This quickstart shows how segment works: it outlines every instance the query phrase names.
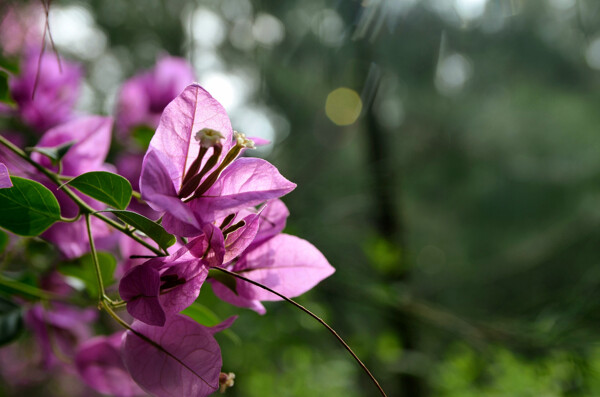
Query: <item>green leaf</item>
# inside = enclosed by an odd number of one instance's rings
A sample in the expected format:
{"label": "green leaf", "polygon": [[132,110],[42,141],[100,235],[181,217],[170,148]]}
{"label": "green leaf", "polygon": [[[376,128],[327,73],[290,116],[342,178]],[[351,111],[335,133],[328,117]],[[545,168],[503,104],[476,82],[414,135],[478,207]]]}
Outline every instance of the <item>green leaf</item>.
{"label": "green leaf", "polygon": [[112,213],[124,222],[134,227],[145,234],[157,243],[161,248],[166,249],[171,246],[176,242],[175,236],[166,232],[162,226],[146,217],[131,211],[121,210],[108,210],[100,212],[108,212]]}
{"label": "green leaf", "polygon": [[17,57],[8,57],[3,54],[0,53],[0,68],[5,70],[13,74],[19,74],[19,58]]}
{"label": "green leaf", "polygon": [[60,208],[57,200],[51,191],[38,182],[23,178],[12,176],[11,180],[14,186],[10,188],[0,189],[0,226],[16,234],[24,236],[37,236],[47,229],[47,228],[60,219]]}
{"label": "green leaf", "polygon": [[134,139],[139,145],[143,149],[147,149],[152,138],[155,132],[153,128],[144,125],[140,125],[133,128],[132,135]]}
{"label": "green leaf", "polygon": [[[98,289],[95,266],[90,252],[72,261],[61,264],[58,269],[60,273],[66,276],[70,276],[78,279],[83,282],[90,297],[94,298],[98,298]],[[98,256],[100,271],[102,280],[105,287],[111,285],[114,281],[113,275],[116,267],[116,260],[111,254],[104,252],[97,252]]]}
{"label": "green leaf", "polygon": [[0,71],[0,102],[13,106],[15,103],[10,94],[9,86],[8,83],[8,79],[9,77],[7,73],[1,70]]}
{"label": "green leaf", "polygon": [[[214,326],[218,324],[222,321],[214,312],[204,305],[196,301],[191,305],[182,311],[181,313],[191,318],[200,324],[205,326],[210,327]],[[227,329],[222,332],[228,336],[231,340],[237,344],[241,344],[241,340],[238,335],[231,330]]]}
{"label": "green leaf", "polygon": [[3,253],[8,243],[9,239],[8,234],[5,232],[1,230],[0,231],[0,254]]}
{"label": "green leaf", "polygon": [[220,323],[220,320],[218,316],[206,306],[195,301],[194,303],[182,311],[181,313],[186,315],[190,317],[200,324],[206,326],[211,327],[216,325]]}
{"label": "green leaf", "polygon": [[209,273],[208,277],[210,277],[222,283],[237,295],[236,282],[236,278],[229,274],[220,271],[216,269],[209,269]]}
{"label": "green leaf", "polygon": [[0,346],[10,343],[18,337],[23,329],[23,313],[21,307],[8,300],[0,297]]}
{"label": "green leaf", "polygon": [[73,145],[77,142],[75,141],[70,141],[55,147],[36,147],[30,148],[30,151],[34,151],[42,154],[46,156],[53,161],[53,165],[59,162]]}
{"label": "green leaf", "polygon": [[124,210],[129,204],[132,194],[132,187],[128,180],[119,175],[103,171],[95,171],[82,174],[66,183],[75,188],[81,192],[91,197],[120,210]]}

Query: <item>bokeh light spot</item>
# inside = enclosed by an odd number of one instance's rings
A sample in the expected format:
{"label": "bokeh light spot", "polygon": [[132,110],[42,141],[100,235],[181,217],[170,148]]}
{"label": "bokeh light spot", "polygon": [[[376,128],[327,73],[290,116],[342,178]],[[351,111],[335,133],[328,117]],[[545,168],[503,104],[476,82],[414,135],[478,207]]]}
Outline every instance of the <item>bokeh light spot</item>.
{"label": "bokeh light spot", "polygon": [[334,123],[341,126],[350,125],[354,123],[358,118],[362,109],[362,102],[357,92],[351,89],[343,87],[340,87],[329,93],[327,97],[325,108],[327,117]]}

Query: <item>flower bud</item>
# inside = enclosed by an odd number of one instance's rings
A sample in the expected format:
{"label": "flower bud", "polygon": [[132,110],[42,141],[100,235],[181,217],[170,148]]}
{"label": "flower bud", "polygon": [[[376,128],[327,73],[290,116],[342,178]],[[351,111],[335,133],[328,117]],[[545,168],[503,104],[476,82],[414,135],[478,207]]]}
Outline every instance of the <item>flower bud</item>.
{"label": "flower bud", "polygon": [[233,387],[234,385],[235,374],[231,372],[229,373],[224,373],[222,371],[219,375],[220,394],[225,392],[227,388]]}

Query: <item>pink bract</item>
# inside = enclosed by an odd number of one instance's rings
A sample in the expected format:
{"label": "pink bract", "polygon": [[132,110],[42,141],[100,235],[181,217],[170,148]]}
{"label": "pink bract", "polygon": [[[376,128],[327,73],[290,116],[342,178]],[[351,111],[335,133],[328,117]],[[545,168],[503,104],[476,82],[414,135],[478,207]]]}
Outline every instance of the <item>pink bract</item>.
{"label": "pink bract", "polygon": [[202,397],[210,395],[219,388],[219,375],[222,364],[220,348],[213,336],[213,332],[221,330],[221,325],[213,329],[201,325],[188,317],[181,315],[168,316],[166,324],[162,327],[152,326],[136,321],[132,325],[132,330],[126,332],[122,342],[121,353],[126,367],[135,381],[150,394],[160,397],[170,397],[191,396]]}
{"label": "pink bract", "polygon": [[[167,231],[182,236],[193,237],[202,233],[202,226],[243,208],[254,206],[288,193],[297,186],[281,176],[276,168],[264,160],[253,158],[236,158],[244,150],[253,144],[244,137],[233,133],[229,119],[223,107],[199,85],[193,84],[188,87],[166,107],[157,130],[151,142],[143,163],[140,184],[142,196],[153,209],[164,213],[163,225]],[[213,143],[202,146],[205,153],[201,151],[203,131],[210,131]],[[206,173],[198,172],[208,163],[210,158],[216,162]],[[184,180],[188,186],[191,179],[195,181],[188,193],[182,187]],[[188,173],[196,175],[197,179],[192,178]]]}
{"label": "pink bract", "polygon": [[13,186],[10,177],[7,167],[2,163],[0,163],[0,188],[9,188]]}

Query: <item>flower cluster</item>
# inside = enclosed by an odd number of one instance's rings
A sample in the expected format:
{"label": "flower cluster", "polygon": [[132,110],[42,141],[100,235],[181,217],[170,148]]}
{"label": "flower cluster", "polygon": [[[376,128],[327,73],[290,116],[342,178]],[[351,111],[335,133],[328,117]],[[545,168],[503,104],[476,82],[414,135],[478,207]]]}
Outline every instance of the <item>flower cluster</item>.
{"label": "flower cluster", "polygon": [[[259,141],[233,130],[225,108],[194,80],[190,66],[182,59],[167,57],[160,59],[155,68],[125,81],[118,98],[114,117],[78,114],[72,107],[76,104],[83,68],[71,62],[63,62],[61,70],[48,54],[39,60],[29,48],[24,48],[20,72],[11,76],[8,81],[14,105],[0,108],[6,118],[16,119],[29,128],[29,138],[16,131],[3,131],[0,149],[0,200],[14,200],[16,194],[38,194],[49,209],[55,201],[60,211],[38,234],[57,248],[63,261],[39,278],[44,303],[26,303],[25,323],[35,337],[43,354],[40,364],[48,368],[65,365],[56,355],[69,356],[82,380],[96,391],[124,397],[148,393],[158,396],[205,396],[233,384],[234,375],[221,373],[222,361],[219,346],[212,335],[232,325],[235,316],[215,325],[201,324],[180,312],[196,302],[203,284],[209,281],[216,295],[231,304],[266,313],[262,302],[282,299],[258,284],[291,298],[304,293],[335,271],[323,256],[311,243],[283,232],[289,212],[280,198],[297,187],[280,174],[276,167],[263,159],[247,156]],[[80,295],[72,278],[89,279],[80,274],[88,263],[93,263],[98,281],[93,279],[90,296],[125,328],[111,335],[91,337],[95,312],[68,304],[71,297]],[[103,180],[120,181],[116,173],[120,169],[141,197],[133,200],[126,211],[116,204],[117,190],[105,189]],[[131,132],[142,125],[156,130],[147,148],[135,147]],[[116,166],[106,163],[114,124],[121,143],[127,142],[127,149],[116,150]],[[38,224],[18,224],[7,216],[0,223],[9,232],[25,235]],[[104,268],[97,248],[106,256],[120,258],[116,271]],[[14,147],[35,139],[30,156]],[[118,310],[124,307],[132,319],[123,318]],[[164,244],[154,232],[172,240]],[[109,281],[116,277],[117,281],[111,290]],[[57,181],[67,183],[57,190]],[[52,191],[52,201],[43,195]],[[15,204],[18,210],[27,204]],[[70,271],[77,263],[79,271]],[[36,192],[24,191],[31,186]]]}

